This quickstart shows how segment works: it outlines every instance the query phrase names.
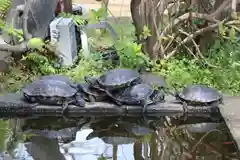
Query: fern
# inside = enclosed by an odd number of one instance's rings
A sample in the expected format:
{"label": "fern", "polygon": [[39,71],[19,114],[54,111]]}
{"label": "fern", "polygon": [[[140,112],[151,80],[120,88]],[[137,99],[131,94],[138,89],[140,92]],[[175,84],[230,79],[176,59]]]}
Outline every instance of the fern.
{"label": "fern", "polygon": [[0,7],[0,27],[3,26],[4,26],[5,22],[5,18],[6,14],[8,11],[8,10],[10,7],[12,3],[12,0],[1,0]]}

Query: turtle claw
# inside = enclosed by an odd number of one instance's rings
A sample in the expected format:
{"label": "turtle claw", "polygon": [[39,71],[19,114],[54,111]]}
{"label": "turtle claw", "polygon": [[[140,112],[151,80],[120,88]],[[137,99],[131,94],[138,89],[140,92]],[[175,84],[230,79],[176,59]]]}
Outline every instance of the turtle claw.
{"label": "turtle claw", "polygon": [[88,96],[89,98],[90,103],[91,102],[95,102],[96,100],[94,96],[90,95]]}
{"label": "turtle claw", "polygon": [[65,103],[62,108],[62,114],[63,116],[67,114],[68,112],[68,105],[69,104]]}
{"label": "turtle claw", "polygon": [[32,102],[31,107],[35,107],[39,105],[39,103],[37,102],[34,103],[33,104]]}
{"label": "turtle claw", "polygon": [[123,104],[119,101],[115,100],[115,101],[118,106],[122,106]]}

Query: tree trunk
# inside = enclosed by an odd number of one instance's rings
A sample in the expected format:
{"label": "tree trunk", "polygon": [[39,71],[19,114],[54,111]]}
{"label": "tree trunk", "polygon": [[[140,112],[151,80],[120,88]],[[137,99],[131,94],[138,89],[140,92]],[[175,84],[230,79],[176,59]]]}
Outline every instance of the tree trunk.
{"label": "tree trunk", "polygon": [[151,33],[151,36],[147,37],[144,41],[143,48],[144,53],[150,55],[148,56],[152,59],[156,59],[161,57],[161,55],[159,55],[159,51],[160,47],[158,37],[159,39],[159,34],[158,32],[160,20],[160,14],[164,9],[169,0],[167,0],[160,2],[160,7],[155,7],[158,6],[159,0],[131,0],[131,2],[130,6],[133,23],[135,27],[135,34],[137,37],[138,41],[143,41],[141,38],[140,40],[140,35],[142,34],[144,26],[147,26]]}
{"label": "tree trunk", "polygon": [[63,0],[64,8],[64,12],[68,13],[72,13],[72,0]]}

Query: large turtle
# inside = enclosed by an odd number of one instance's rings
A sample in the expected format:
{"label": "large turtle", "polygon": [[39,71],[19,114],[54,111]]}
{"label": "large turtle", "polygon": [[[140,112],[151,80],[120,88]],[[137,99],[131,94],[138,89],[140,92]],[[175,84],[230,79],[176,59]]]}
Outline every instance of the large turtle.
{"label": "large turtle", "polygon": [[78,85],[78,89],[83,92],[86,97],[87,100],[91,102],[100,101],[106,100],[108,97],[106,93],[104,92],[91,87],[90,84],[86,83],[79,83]]}
{"label": "large turtle", "polygon": [[137,139],[135,138],[140,138],[146,135],[150,134],[154,132],[155,131],[151,129],[143,126],[134,124],[127,122],[122,122],[118,123],[115,123],[115,125],[110,125],[108,129],[109,130],[104,129],[100,129],[96,130],[95,129],[88,135],[86,139],[89,140],[95,137],[101,138],[105,143],[112,144],[127,144],[132,143]]}
{"label": "large turtle", "polygon": [[46,129],[42,130],[32,129],[26,130],[25,133],[29,133],[36,136],[41,136],[51,139],[58,139],[58,141],[64,143],[68,143],[74,140],[75,140],[76,136],[76,134],[79,129],[78,127],[68,127],[70,128],[66,128],[58,130],[50,130]]}
{"label": "large turtle", "polygon": [[123,68],[118,68],[120,69],[116,69],[110,70],[104,73],[104,74],[97,78],[94,78],[87,76],[84,77],[86,82],[90,84],[93,87],[103,91],[107,91],[114,90],[137,84],[141,82],[141,78],[139,72],[134,70]]}
{"label": "large turtle", "polygon": [[124,89],[119,90],[106,93],[112,98],[113,98],[118,105],[126,104],[129,105],[141,105],[143,108],[143,114],[146,110],[146,107],[150,104],[152,104],[158,102],[163,102],[165,97],[163,93],[159,92],[158,90],[154,90],[151,86],[147,84],[141,83],[142,84],[137,84],[133,86],[128,87]]}
{"label": "large turtle", "polygon": [[177,92],[176,94],[176,98],[185,103],[188,105],[208,105],[210,106],[215,104],[216,105],[222,103],[222,96],[216,89],[208,87],[204,85],[194,84],[195,85],[190,85],[185,88],[180,92]]}
{"label": "large turtle", "polygon": [[22,89],[23,93],[24,96],[26,100],[32,103],[36,103],[50,105],[63,105],[63,112],[65,112],[69,104],[73,104],[80,107],[84,107],[85,106],[85,102],[80,92],[78,92],[78,89],[73,87],[67,83],[63,81],[58,81],[50,79],[45,79],[41,80],[37,80],[32,83],[27,85]]}

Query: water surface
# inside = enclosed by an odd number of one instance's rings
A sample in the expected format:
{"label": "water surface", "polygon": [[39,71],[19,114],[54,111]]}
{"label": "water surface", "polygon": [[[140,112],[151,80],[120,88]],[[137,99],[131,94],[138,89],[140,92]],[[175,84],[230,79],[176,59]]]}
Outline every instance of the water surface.
{"label": "water surface", "polygon": [[0,148],[5,158],[20,160],[103,160],[107,159],[120,160],[201,160],[236,159],[240,159],[237,154],[237,150],[224,123],[208,123],[186,124],[187,122],[178,118],[169,118],[163,117],[148,120],[135,117],[131,118],[122,117],[100,118],[94,117],[70,119],[66,119],[59,117],[33,117],[29,118],[5,118],[0,121],[1,128],[0,133]]}

